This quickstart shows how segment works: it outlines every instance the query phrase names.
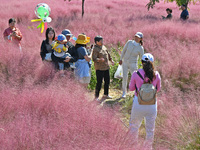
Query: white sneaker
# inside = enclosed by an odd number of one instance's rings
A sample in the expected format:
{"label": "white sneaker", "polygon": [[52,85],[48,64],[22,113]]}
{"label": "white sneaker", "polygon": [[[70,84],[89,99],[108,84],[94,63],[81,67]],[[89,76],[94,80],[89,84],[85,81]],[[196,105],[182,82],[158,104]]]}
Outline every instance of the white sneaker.
{"label": "white sneaker", "polygon": [[104,95],[103,98],[104,99],[112,99],[112,97],[108,95]]}
{"label": "white sneaker", "polygon": [[75,64],[76,63],[71,63],[70,66],[70,68],[75,69],[76,69]]}
{"label": "white sneaker", "polygon": [[125,94],[123,91],[122,98],[126,98],[126,93]]}
{"label": "white sneaker", "polygon": [[103,101],[98,98],[95,98],[94,100],[99,103],[100,103],[102,102]]}

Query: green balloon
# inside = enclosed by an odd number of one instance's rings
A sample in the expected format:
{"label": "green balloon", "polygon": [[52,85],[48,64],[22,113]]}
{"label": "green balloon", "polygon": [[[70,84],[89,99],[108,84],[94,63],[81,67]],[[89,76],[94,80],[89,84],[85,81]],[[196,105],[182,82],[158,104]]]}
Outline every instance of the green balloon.
{"label": "green balloon", "polygon": [[37,17],[42,19],[48,17],[50,14],[50,8],[47,4],[43,3],[41,3],[37,5],[35,9],[35,13]]}
{"label": "green balloon", "polygon": [[49,12],[46,8],[42,7],[39,7],[37,10],[37,12],[39,16],[39,17],[43,19],[44,17],[48,17],[49,16]]}

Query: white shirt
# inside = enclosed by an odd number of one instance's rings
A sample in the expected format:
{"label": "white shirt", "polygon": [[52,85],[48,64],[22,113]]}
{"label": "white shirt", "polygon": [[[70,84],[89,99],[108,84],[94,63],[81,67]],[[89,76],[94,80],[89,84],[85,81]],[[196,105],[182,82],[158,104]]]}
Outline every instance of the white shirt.
{"label": "white shirt", "polygon": [[129,40],[125,45],[121,54],[120,60],[123,60],[123,62],[128,62],[137,63],[138,59],[139,56],[141,58],[144,53],[144,49],[142,45],[139,44],[141,43],[137,43],[137,42],[133,40]]}

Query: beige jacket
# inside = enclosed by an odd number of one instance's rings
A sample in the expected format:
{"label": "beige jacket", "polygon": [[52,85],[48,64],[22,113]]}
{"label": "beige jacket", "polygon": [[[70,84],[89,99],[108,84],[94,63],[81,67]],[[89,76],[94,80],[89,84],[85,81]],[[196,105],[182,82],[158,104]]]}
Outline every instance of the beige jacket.
{"label": "beige jacket", "polygon": [[[96,70],[102,70],[102,71],[110,69],[108,62],[109,60],[111,61],[112,59],[107,49],[104,45],[102,46],[95,45],[93,51],[92,55],[92,59],[94,62],[95,71]],[[103,62],[99,62],[98,63],[97,58],[104,58],[105,61]]]}

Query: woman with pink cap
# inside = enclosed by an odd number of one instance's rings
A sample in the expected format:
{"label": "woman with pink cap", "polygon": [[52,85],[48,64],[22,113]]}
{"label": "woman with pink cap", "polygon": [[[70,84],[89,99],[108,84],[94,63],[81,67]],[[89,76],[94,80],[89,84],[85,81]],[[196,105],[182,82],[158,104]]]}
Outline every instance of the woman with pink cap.
{"label": "woman with pink cap", "polygon": [[[142,63],[143,69],[139,69],[133,73],[129,86],[130,91],[135,91],[132,108],[130,120],[130,132],[134,139],[132,140],[137,141],[139,129],[143,119],[145,119],[146,133],[146,137],[145,146],[146,146],[150,149],[152,149],[152,145],[154,137],[155,122],[157,115],[157,101],[156,94],[161,88],[161,79],[160,74],[156,71],[154,71],[154,64],[153,66],[154,59],[153,55],[149,53],[145,53],[142,57]],[[150,92],[146,94],[146,101],[144,101],[145,93],[145,84],[147,85],[146,88],[152,87],[151,88],[154,93],[153,96]],[[149,88],[148,91],[150,91]]]}
{"label": "woman with pink cap", "polygon": [[139,56],[141,58],[144,53],[143,43],[142,38],[143,40],[143,34],[141,32],[137,32],[135,35],[135,36],[134,40],[129,40],[125,45],[121,54],[120,61],[119,60],[119,65],[122,65],[123,72],[123,76],[122,87],[123,91],[122,98],[125,98],[127,93],[127,84],[129,70],[131,74],[138,69],[138,63],[137,65],[138,59]]}

